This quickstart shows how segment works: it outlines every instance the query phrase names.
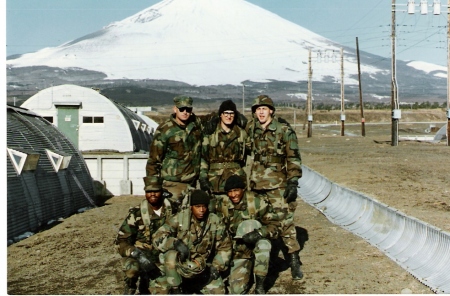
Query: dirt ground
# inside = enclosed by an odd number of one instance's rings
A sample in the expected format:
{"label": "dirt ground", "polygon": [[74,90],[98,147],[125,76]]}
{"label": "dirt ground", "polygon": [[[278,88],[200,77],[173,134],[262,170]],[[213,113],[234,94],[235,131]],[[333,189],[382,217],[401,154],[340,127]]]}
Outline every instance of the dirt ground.
{"label": "dirt ground", "polygon": [[[443,142],[436,144],[413,141],[400,141],[398,146],[391,146],[391,124],[376,124],[372,121],[365,124],[366,136],[361,137],[361,125],[348,123],[345,136],[340,136],[340,126],[329,120],[330,126],[325,122],[313,126],[312,137],[307,137],[300,121],[296,128],[298,135],[303,163],[336,183],[366,194],[409,215],[450,232],[450,177],[449,172],[450,148]],[[122,276],[120,258],[114,247],[113,242],[118,227],[125,217],[129,207],[139,204],[143,195],[111,197],[105,205],[61,220],[57,225],[12,245],[7,248],[7,294],[120,294],[122,290]],[[267,283],[268,293],[273,294],[434,294],[431,290],[366,241],[331,223],[319,212],[300,199],[295,218],[303,245],[301,256],[304,278],[299,281],[292,281],[281,252],[279,260],[271,270]],[[400,123],[400,135],[420,135],[429,125],[428,121],[444,121],[446,117],[427,116],[415,118],[410,121],[427,121],[427,123]],[[378,123],[387,121],[381,118]]]}

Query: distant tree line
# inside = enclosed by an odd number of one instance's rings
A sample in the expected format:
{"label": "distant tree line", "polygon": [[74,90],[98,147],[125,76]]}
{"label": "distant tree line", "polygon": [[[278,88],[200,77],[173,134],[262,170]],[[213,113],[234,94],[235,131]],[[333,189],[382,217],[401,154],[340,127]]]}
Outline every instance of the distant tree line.
{"label": "distant tree line", "polygon": [[[447,108],[447,103],[445,102],[441,103],[437,102],[430,102],[427,101],[423,102],[417,102],[405,104],[400,104],[400,109],[432,109]],[[318,103],[313,103],[313,110],[324,110],[328,111],[335,110],[341,110],[341,104],[320,102]],[[391,109],[391,103],[381,102],[367,102],[362,106],[366,109],[378,110]],[[275,103],[276,106],[283,107],[300,109],[305,110],[306,106],[306,103],[299,104],[290,102],[283,102],[279,103]],[[345,109],[360,109],[360,103],[347,102],[345,105]]]}

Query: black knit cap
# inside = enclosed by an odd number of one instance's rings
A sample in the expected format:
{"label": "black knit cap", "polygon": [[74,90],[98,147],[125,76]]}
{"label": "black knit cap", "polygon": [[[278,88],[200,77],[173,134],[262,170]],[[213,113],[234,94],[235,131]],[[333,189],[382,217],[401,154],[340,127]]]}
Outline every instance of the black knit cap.
{"label": "black knit cap", "polygon": [[233,189],[239,188],[244,189],[245,189],[246,186],[244,181],[243,178],[237,175],[231,175],[226,181],[224,189],[227,192]]}
{"label": "black knit cap", "polygon": [[202,190],[195,190],[191,192],[190,204],[191,206],[196,205],[202,204],[209,205],[210,199],[209,195],[204,191]]}
{"label": "black knit cap", "polygon": [[227,100],[222,102],[219,108],[219,113],[218,111],[219,116],[221,114],[225,111],[232,111],[236,112],[237,110],[235,103],[231,100]]}

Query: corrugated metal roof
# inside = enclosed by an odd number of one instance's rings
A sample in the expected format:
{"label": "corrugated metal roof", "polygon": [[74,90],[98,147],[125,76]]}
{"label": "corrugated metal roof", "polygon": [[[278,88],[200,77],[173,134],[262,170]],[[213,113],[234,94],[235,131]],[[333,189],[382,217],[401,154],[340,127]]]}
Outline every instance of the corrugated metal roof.
{"label": "corrugated metal roof", "polygon": [[[95,206],[92,201],[94,194],[93,183],[86,164],[81,154],[67,138],[55,127],[41,117],[26,109],[7,106],[7,148],[34,152],[40,155],[36,169],[32,171],[23,171],[18,175],[10,158],[7,162],[7,200],[8,242],[13,241],[18,236],[26,232],[34,232],[50,221],[73,214],[79,209],[84,207]],[[66,169],[56,172],[46,154],[45,149],[72,156],[69,165]]]}
{"label": "corrugated metal roof", "polygon": [[141,117],[126,107],[112,100],[111,101],[115,104],[119,110],[123,115],[130,129],[131,134],[133,139],[134,147],[135,147],[134,152],[145,151],[149,151],[150,144],[153,139],[152,135],[147,132],[140,129],[136,129],[132,121],[133,120],[139,121],[142,124],[147,124]]}
{"label": "corrugated metal roof", "polygon": [[321,175],[303,164],[303,175],[299,182],[298,192],[302,199],[319,210],[332,222],[361,237],[380,250],[423,283],[438,293],[450,293],[450,233],[444,231],[417,219],[409,216],[370,197],[363,194],[338,185],[331,182]]}

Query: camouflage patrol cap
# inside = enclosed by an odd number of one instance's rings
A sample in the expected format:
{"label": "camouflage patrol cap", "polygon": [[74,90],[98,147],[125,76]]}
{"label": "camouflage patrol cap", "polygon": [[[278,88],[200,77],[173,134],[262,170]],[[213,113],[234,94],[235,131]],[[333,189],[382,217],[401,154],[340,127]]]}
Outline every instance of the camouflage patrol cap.
{"label": "camouflage patrol cap", "polygon": [[254,113],[259,106],[266,106],[275,111],[275,107],[273,102],[271,98],[269,96],[265,95],[260,95],[254,99],[252,107],[252,113]]}
{"label": "camouflage patrol cap", "polygon": [[163,189],[161,180],[153,178],[143,177],[144,182],[145,186],[144,188],[145,192],[156,191],[162,191]]}
{"label": "camouflage patrol cap", "polygon": [[262,225],[259,221],[251,219],[249,220],[245,220],[241,222],[238,226],[236,231],[236,235],[233,237],[237,239],[240,238],[241,238],[246,234],[251,232],[256,229],[260,229],[262,226]]}
{"label": "camouflage patrol cap", "polygon": [[181,107],[192,107],[193,100],[191,97],[187,96],[178,96],[174,98],[174,102],[176,107],[180,108]]}

